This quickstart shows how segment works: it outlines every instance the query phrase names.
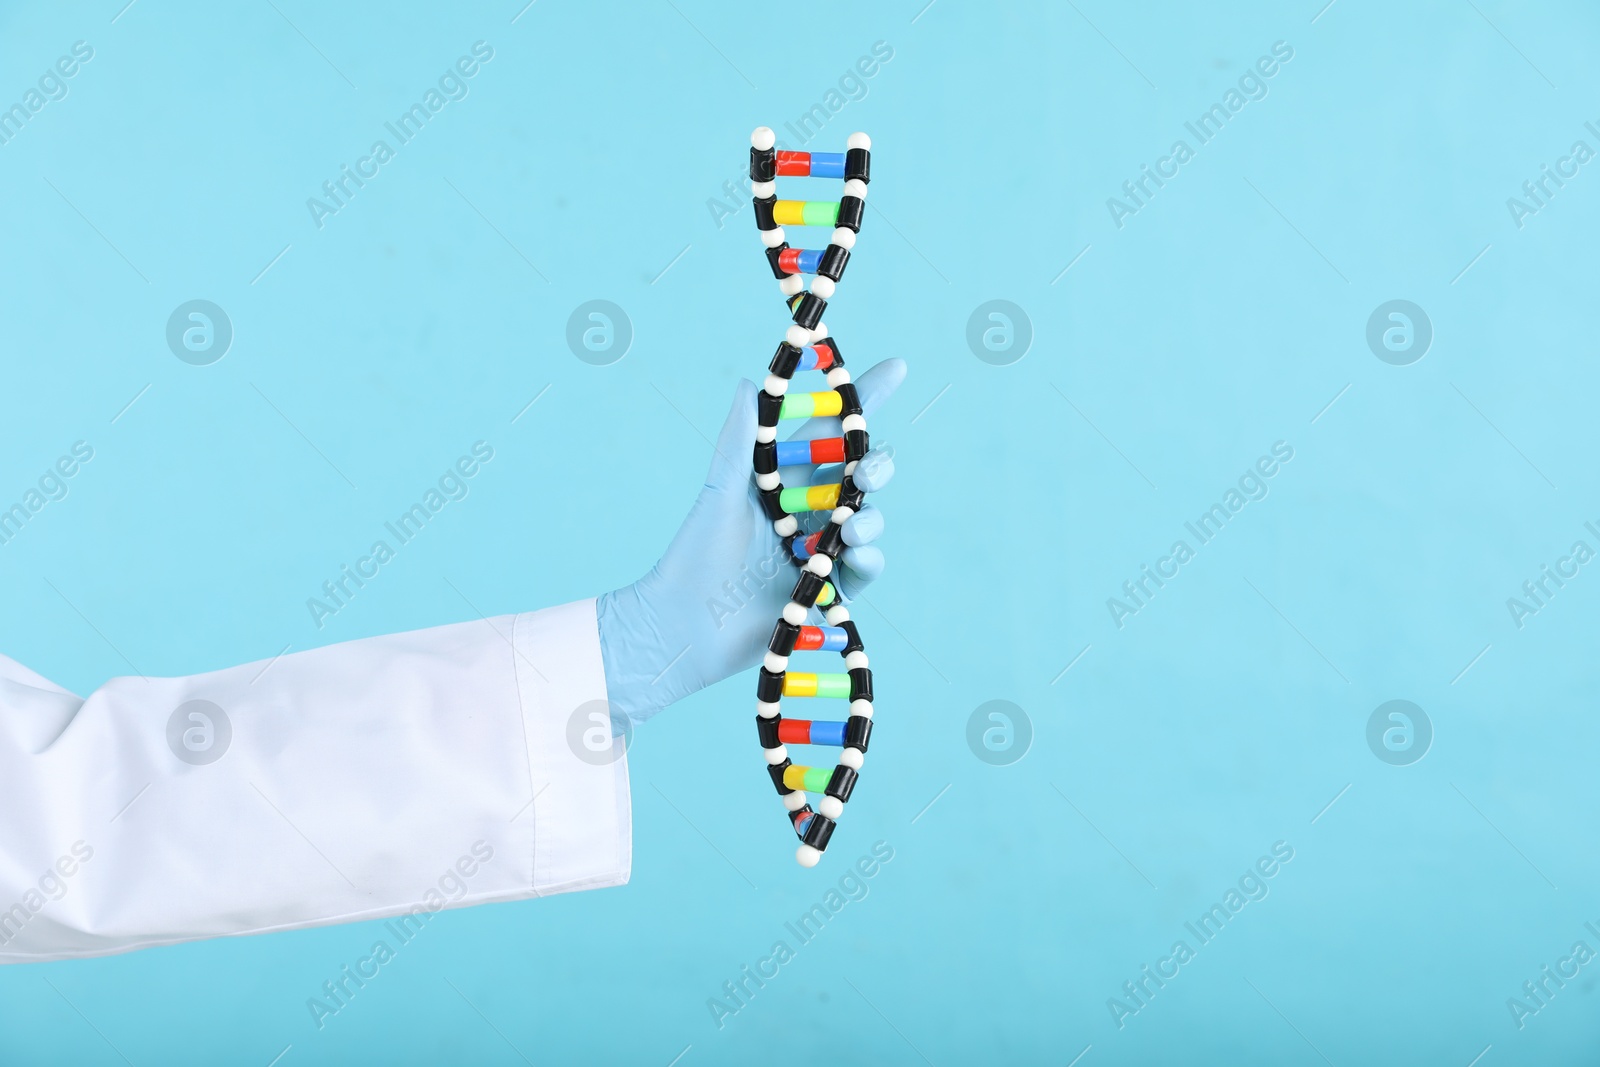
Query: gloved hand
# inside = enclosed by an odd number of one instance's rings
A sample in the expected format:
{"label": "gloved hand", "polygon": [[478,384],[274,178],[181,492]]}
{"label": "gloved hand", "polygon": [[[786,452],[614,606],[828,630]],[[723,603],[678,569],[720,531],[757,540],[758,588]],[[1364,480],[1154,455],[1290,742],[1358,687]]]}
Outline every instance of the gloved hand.
{"label": "gloved hand", "polygon": [[[614,728],[620,730],[622,717],[639,724],[668,705],[718,681],[757,666],[799,573],[762,509],[753,478],[752,458],[757,426],[757,387],[742,379],[719,439],[707,479],[687,518],[660,561],[640,580],[597,599],[599,637]],[[842,528],[847,547],[831,579],[846,602],[880,574],[884,565],[882,551],[871,544],[883,530],[882,514],[869,503]],[[871,368],[856,381],[861,407],[869,416],[905,379],[906,363],[891,358]],[[870,493],[882,489],[893,476],[893,450],[879,445],[856,466],[855,482]],[[838,483],[843,468],[808,464],[779,469],[784,486]],[[817,417],[805,422],[792,439],[840,436],[842,431],[839,417]],[[799,517],[803,528],[815,530],[828,520],[828,512]]]}

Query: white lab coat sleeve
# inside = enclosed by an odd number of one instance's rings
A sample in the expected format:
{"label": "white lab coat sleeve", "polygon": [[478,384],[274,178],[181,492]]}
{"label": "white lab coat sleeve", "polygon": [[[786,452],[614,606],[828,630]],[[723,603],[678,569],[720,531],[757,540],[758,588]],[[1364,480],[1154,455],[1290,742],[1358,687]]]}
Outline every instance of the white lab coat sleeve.
{"label": "white lab coat sleeve", "polygon": [[349,642],[187,678],[118,677],[83,699],[0,656],[0,963],[99,956],[152,945],[388,917],[414,928],[440,909],[621,884],[630,877],[631,835],[626,759],[611,740],[593,600],[530,613]]}

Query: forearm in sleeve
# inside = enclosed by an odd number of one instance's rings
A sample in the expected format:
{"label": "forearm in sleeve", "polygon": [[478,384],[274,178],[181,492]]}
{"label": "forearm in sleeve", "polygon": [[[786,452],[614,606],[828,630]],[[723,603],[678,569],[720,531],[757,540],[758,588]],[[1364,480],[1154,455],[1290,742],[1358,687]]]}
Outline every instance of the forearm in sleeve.
{"label": "forearm in sleeve", "polygon": [[393,916],[624,883],[629,875],[631,846],[626,759],[589,742],[609,735],[593,600],[537,612],[350,642],[188,678],[117,678],[83,700],[2,659],[0,664],[0,963],[91,956],[166,943]]}

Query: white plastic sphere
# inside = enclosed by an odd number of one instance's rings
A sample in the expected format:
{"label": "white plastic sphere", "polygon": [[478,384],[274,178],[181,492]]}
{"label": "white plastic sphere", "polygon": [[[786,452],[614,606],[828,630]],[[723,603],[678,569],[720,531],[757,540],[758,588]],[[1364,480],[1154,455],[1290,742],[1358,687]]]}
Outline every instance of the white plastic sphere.
{"label": "white plastic sphere", "polygon": [[820,861],[822,853],[810,845],[802,844],[797,849],[796,857],[797,861],[802,867],[811,868],[816,866]]}

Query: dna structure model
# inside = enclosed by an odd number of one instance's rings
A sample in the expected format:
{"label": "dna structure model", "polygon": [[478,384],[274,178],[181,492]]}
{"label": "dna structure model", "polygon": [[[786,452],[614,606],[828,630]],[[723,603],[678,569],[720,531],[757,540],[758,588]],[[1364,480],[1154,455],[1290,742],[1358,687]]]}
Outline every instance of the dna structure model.
{"label": "dna structure model", "polygon": [[[842,525],[863,506],[865,493],[851,477],[870,446],[862,407],[839,348],[820,319],[850,258],[863,217],[870,173],[870,140],[864,132],[850,134],[844,154],[776,151],[773,130],[761,126],[752,134],[750,160],[754,214],[767,257],[793,319],[772,360],[758,402],[758,427],[753,459],[757,486],[764,511],[802,572],[773,632],[757,683],[757,726],[768,769],[800,842],[796,857],[803,867],[817,865],[856,784],[872,729],[873,680],[860,636],[829,577],[845,547]],[[843,196],[835,203],[776,199],[776,177],[843,178]],[[784,698],[845,698],[849,713],[844,722],[783,717],[780,699]],[[777,442],[779,421],[837,415],[842,420],[842,437]],[[844,463],[840,484],[786,487],[780,483],[780,466]],[[789,660],[795,652],[837,652],[844,658],[844,674],[790,671]],[[831,243],[822,251],[789,247],[785,226],[832,227]],[[803,766],[790,761],[787,744],[840,748],[836,766]],[[789,392],[790,380],[797,372],[814,370],[826,373],[827,391]],[[802,530],[796,514],[829,511],[829,520],[813,533]],[[821,609],[826,626],[807,625],[811,608]],[[815,810],[807,792],[821,794]],[[814,276],[808,292],[802,275]]]}

